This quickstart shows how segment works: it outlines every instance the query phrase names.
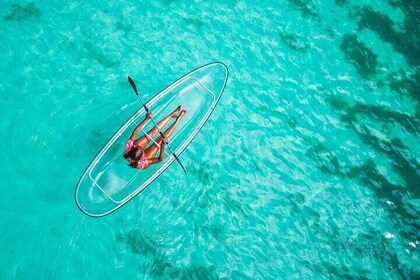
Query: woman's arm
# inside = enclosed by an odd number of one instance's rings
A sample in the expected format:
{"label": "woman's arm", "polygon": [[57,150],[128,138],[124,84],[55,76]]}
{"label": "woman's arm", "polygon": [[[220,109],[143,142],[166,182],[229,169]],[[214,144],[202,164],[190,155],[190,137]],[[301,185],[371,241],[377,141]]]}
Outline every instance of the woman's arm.
{"label": "woman's arm", "polygon": [[146,116],[142,122],[138,124],[132,133],[130,137],[130,140],[134,141],[136,138],[138,134],[150,118],[151,118],[152,114],[151,112],[148,112]]}

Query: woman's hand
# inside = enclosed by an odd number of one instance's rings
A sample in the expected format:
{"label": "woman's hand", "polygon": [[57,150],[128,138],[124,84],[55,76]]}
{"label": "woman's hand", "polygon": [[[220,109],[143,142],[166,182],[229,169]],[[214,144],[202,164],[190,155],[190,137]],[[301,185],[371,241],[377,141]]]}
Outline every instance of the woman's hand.
{"label": "woman's hand", "polygon": [[168,139],[165,137],[163,138],[162,139],[162,144],[167,144],[168,143]]}
{"label": "woman's hand", "polygon": [[152,112],[149,111],[146,116],[146,118],[147,120],[151,118],[153,116]]}

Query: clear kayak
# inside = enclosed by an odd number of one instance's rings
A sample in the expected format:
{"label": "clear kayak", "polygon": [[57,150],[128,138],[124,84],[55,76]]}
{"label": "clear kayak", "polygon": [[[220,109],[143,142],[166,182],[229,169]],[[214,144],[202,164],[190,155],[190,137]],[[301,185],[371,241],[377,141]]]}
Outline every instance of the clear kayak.
{"label": "clear kayak", "polygon": [[[155,164],[144,170],[139,170],[128,166],[128,162],[123,158],[124,148],[126,143],[137,124],[142,121],[146,113],[143,107],[130,117],[99,152],[86,169],[82,175],[75,190],[75,201],[80,210],[91,217],[100,217],[111,213],[121,207],[146,188],[174,162],[175,158],[167,148],[164,162]],[[217,104],[223,92],[228,76],[228,68],[222,63],[216,62],[201,67],[178,79],[151,99],[146,104],[153,114],[153,118],[158,121],[162,119],[180,105],[187,109],[187,113],[178,126],[168,143],[176,155],[180,155],[191,142],[206,122]],[[154,126],[150,121],[143,129],[143,134]]]}

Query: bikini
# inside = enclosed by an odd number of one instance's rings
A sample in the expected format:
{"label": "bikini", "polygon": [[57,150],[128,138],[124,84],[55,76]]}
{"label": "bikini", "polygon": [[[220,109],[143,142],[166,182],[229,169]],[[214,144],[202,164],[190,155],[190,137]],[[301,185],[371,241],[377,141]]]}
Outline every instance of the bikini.
{"label": "bikini", "polygon": [[136,168],[141,169],[143,169],[148,166],[148,161],[147,157],[143,148],[137,145],[136,146],[132,140],[128,140],[128,141],[125,146],[124,154],[127,154],[135,147],[141,150],[142,151],[142,155],[140,159],[137,161],[134,160],[129,157],[127,157],[128,162],[132,163],[136,163]]}

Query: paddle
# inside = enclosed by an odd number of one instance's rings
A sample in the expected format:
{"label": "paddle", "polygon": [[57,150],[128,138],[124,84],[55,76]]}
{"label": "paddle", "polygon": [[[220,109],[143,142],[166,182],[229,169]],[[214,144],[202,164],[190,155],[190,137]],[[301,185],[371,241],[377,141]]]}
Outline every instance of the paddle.
{"label": "paddle", "polygon": [[[134,82],[130,76],[128,76],[128,80],[135,93],[139,100],[142,104],[147,114],[148,112],[149,114],[149,109],[143,101],[138,92],[136,86]],[[172,154],[179,164],[183,170],[185,174],[186,176],[187,174],[187,173],[183,165],[176,154],[174,152],[168,142],[167,146]],[[165,138],[162,132],[157,125],[157,124],[153,118],[150,118],[160,134],[162,138]]]}

